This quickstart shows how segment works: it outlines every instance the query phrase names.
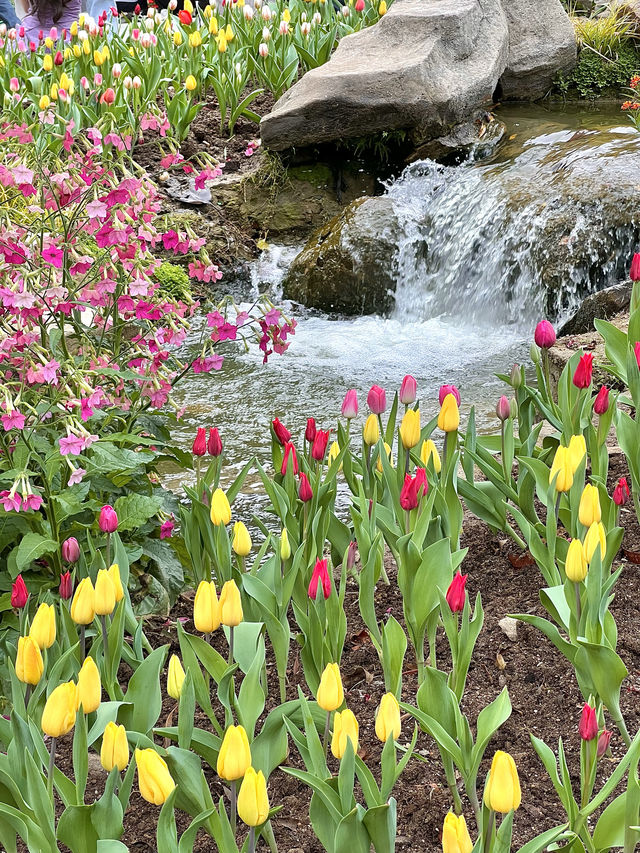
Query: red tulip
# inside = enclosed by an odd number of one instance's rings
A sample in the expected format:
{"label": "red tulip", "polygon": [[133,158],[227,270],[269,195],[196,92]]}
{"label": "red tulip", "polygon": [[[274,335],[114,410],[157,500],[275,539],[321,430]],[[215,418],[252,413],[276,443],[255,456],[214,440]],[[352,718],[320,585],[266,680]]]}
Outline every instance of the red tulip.
{"label": "red tulip", "polygon": [[298,494],[301,501],[306,502],[310,501],[313,497],[313,492],[310,484],[306,474],[302,473],[300,475],[299,490]]}
{"label": "red tulip", "polygon": [[299,473],[299,469],[296,450],[292,442],[286,442],[284,450],[283,459],[281,467],[281,472],[282,476],[286,475],[288,469],[289,459],[290,455],[292,463],[294,476]]}
{"label": "red tulip", "polygon": [[598,739],[597,748],[597,759],[600,759],[604,756],[608,749],[612,734],[613,733],[605,728],[600,735]]}
{"label": "red tulip", "polygon": [[217,457],[222,454],[223,446],[220,437],[219,432],[217,428],[210,428],[209,432],[209,436],[207,444],[207,449],[210,456]]}
{"label": "red tulip", "polygon": [[141,11],[141,7],[140,4],[136,4],[134,8],[134,13],[135,15],[139,15]]}
{"label": "red tulip", "polygon": [[77,562],[80,556],[80,549],[78,541],[75,537],[70,537],[62,543],[61,550],[63,560],[67,563],[73,563]]}
{"label": "red tulip", "polygon": [[593,353],[584,353],[580,358],[579,362],[573,377],[573,383],[577,388],[586,389],[591,384],[593,371],[593,361],[594,357]]}
{"label": "red tulip", "polygon": [[311,454],[312,458],[317,461],[322,461],[325,455],[330,432],[329,430],[324,431],[322,430],[317,430],[313,443]]}
{"label": "red tulip", "polygon": [[355,389],[351,389],[346,392],[342,405],[341,414],[347,419],[352,419],[356,417],[358,413],[358,406],[357,393]]}
{"label": "red tulip", "polygon": [[603,415],[609,410],[609,390],[606,386],[602,386],[594,402],[594,412],[598,415]]}
{"label": "red tulip", "polygon": [[449,384],[445,384],[440,387],[439,394],[439,403],[441,407],[447,395],[452,394],[455,398],[458,406],[460,406],[460,402],[461,400],[459,391],[455,385]]}
{"label": "red tulip", "polygon": [[327,559],[322,560],[318,559],[313,570],[312,575],[308,589],[309,598],[316,600],[319,584],[321,584],[324,599],[328,599],[331,593],[331,580],[327,568]]}
{"label": "red tulip", "polygon": [[419,499],[427,493],[428,489],[428,484],[426,478],[426,470],[423,468],[417,468],[415,478],[408,474],[405,475],[405,479],[400,494],[400,504],[404,510],[409,511],[417,508]]}
{"label": "red tulip", "polygon": [[71,598],[73,591],[73,585],[70,571],[60,574],[59,594],[62,599],[67,600]]}
{"label": "red tulip", "polygon": [[55,52],[54,59],[54,63],[57,67],[58,66],[62,65],[64,60],[62,52],[59,50]]}
{"label": "red tulip", "polygon": [[272,422],[273,431],[279,443],[283,446],[290,440],[291,434],[289,430],[280,422],[278,418],[275,418]]}
{"label": "red tulip", "polygon": [[503,395],[500,398],[496,407],[496,414],[499,420],[503,422],[509,419],[511,413],[510,409],[510,405],[509,401],[507,397]]}
{"label": "red tulip", "polygon": [[556,343],[556,334],[554,329],[550,322],[546,320],[542,320],[536,327],[534,334],[534,339],[537,346],[543,349],[549,349]]}
{"label": "red tulip", "polygon": [[454,576],[446,594],[446,600],[450,608],[453,613],[462,612],[464,608],[466,597],[465,585],[466,586],[468,575],[462,575],[459,570]]}
{"label": "red tulip", "polygon": [[100,99],[104,103],[109,104],[113,104],[115,100],[115,92],[113,88],[109,87],[104,92]]}
{"label": "red tulip", "polygon": [[186,10],[181,10],[178,14],[179,22],[185,26],[191,25],[192,21],[192,17],[191,13]]}
{"label": "red tulip", "polygon": [[111,505],[106,505],[101,508],[99,518],[99,526],[101,531],[105,533],[112,533],[116,531],[118,526],[118,517],[116,512]]}
{"label": "red tulip", "polygon": [[370,389],[367,398],[367,403],[372,413],[378,415],[382,414],[386,408],[386,393],[384,389],[377,385],[373,385]]}
{"label": "red tulip", "polygon": [[590,741],[596,738],[598,734],[598,724],[596,716],[595,708],[591,707],[588,703],[585,703],[582,710],[582,713],[579,725],[579,733],[582,740]]}
{"label": "red tulip", "polygon": [[630,497],[630,491],[625,477],[621,477],[615,487],[613,493],[613,501],[618,506],[622,506],[626,504]]}
{"label": "red tulip", "polygon": [[206,439],[206,428],[198,428],[196,436],[193,443],[192,449],[192,453],[197,456],[201,456],[205,455],[207,442]]}
{"label": "red tulip", "polygon": [[630,279],[633,281],[640,281],[640,253],[636,253],[633,257],[630,270]]}
{"label": "red tulip", "polygon": [[308,443],[313,443],[316,436],[316,424],[314,418],[308,418],[305,433],[305,438]]}
{"label": "red tulip", "polygon": [[18,609],[22,609],[26,605],[29,595],[25,582],[20,573],[18,575],[12,585],[11,596],[11,606]]}
{"label": "red tulip", "polygon": [[365,5],[365,0],[356,0],[355,8],[356,12],[360,12],[364,11]]}
{"label": "red tulip", "polygon": [[421,467],[416,468],[414,480],[416,485],[416,490],[417,498],[419,499],[427,494],[429,488],[426,473],[426,469]]}
{"label": "red tulip", "polygon": [[399,396],[399,402],[405,405],[409,405],[415,402],[417,394],[417,383],[414,377],[410,375],[406,375],[402,381]]}
{"label": "red tulip", "polygon": [[634,346],[634,352],[639,369],[640,367],[640,341],[637,341]]}

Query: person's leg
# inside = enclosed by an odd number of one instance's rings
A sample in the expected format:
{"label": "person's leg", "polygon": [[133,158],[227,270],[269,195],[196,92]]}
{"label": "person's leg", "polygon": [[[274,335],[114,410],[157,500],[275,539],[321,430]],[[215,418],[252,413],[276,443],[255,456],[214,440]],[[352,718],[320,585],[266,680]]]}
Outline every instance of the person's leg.
{"label": "person's leg", "polygon": [[16,27],[19,22],[12,3],[8,0],[0,0],[0,21],[4,22],[9,27]]}

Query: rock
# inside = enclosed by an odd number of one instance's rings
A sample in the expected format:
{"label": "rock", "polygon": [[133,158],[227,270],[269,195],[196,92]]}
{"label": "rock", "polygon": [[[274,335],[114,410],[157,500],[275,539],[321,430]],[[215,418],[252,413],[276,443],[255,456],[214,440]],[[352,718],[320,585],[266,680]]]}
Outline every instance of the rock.
{"label": "rock", "polygon": [[328,63],[310,71],[277,102],[272,112],[261,120],[261,135],[265,146],[277,150],[400,129],[413,129],[419,141],[447,135],[455,124],[467,120],[469,113],[492,100],[493,93],[508,60],[508,26],[500,0],[396,0],[388,12],[376,25],[344,38]]}
{"label": "rock", "polygon": [[630,304],[632,289],[632,281],[627,281],[604,289],[586,297],[576,312],[559,330],[558,336],[577,335],[595,331],[594,319],[598,318],[607,320],[615,315],[627,310]]}
{"label": "rock", "polygon": [[500,142],[506,130],[504,123],[498,120],[492,114],[483,109],[477,112],[472,121],[465,122],[457,125],[447,135],[428,141],[415,150],[409,159],[410,163],[416,160],[428,159],[448,162],[453,158],[459,158],[467,155],[472,151],[479,160],[490,155]]}
{"label": "rock", "polygon": [[169,197],[183,204],[192,205],[203,205],[211,202],[211,192],[206,186],[198,190],[195,186],[195,181],[193,177],[177,178],[170,175],[164,182],[165,190]]}
{"label": "rock", "polygon": [[[567,337],[559,337],[555,345],[549,350],[550,368],[550,376],[552,387],[556,389],[562,372],[567,363],[575,353],[581,350],[592,352],[594,357],[593,388],[599,388],[602,384],[611,387],[619,387],[619,383],[613,379],[611,374],[605,371],[602,366],[606,361],[604,341],[596,331]],[[616,327],[626,332],[628,330],[629,316],[628,312],[624,312],[610,319]]]}
{"label": "rock", "polygon": [[507,616],[499,620],[498,624],[501,629],[508,639],[514,642],[517,640],[517,634],[518,620]]}
{"label": "rock", "polygon": [[284,297],[324,311],[355,315],[375,313],[386,313],[392,308],[395,285],[393,270],[393,258],[396,248],[397,235],[393,226],[396,222],[393,211],[393,202],[385,196],[355,201],[340,214],[313,234],[309,242],[293,262],[283,283]]}
{"label": "rock", "polygon": [[506,100],[534,100],[543,96],[548,92],[558,72],[568,72],[575,66],[577,59],[577,48],[574,28],[560,0],[502,0],[509,27],[509,54],[506,68],[500,80],[501,97]]}

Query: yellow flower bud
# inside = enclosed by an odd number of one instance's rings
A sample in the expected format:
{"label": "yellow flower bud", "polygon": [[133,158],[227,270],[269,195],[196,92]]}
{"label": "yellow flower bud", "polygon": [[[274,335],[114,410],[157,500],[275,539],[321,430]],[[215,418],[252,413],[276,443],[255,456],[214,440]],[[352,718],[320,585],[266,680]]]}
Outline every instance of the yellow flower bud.
{"label": "yellow flower bud", "polygon": [[378,13],[380,17],[384,16],[386,14],[387,10],[387,4],[385,0],[381,0],[381,1],[378,8]]}
{"label": "yellow flower bud", "polygon": [[63,55],[65,60],[69,60],[70,59],[72,55],[72,51],[70,47],[66,47],[64,50]]}
{"label": "yellow flower bud", "polygon": [[227,40],[226,35],[224,29],[220,31],[220,32],[216,38],[216,40],[218,47],[218,52],[222,53],[226,52],[227,48]]}
{"label": "yellow flower bud", "polygon": [[238,816],[247,825],[253,827],[262,825],[267,820],[269,812],[269,803],[268,799],[266,781],[262,771],[257,772],[250,766],[246,772],[238,794],[237,807]]}
{"label": "yellow flower bud", "polygon": [[417,445],[420,439],[420,414],[419,410],[408,409],[404,415],[402,421],[400,428],[400,436],[405,450],[411,449]]}
{"label": "yellow flower bud", "polygon": [[442,839],[442,843],[443,853],[471,853],[473,846],[467,827],[465,819],[463,815],[457,816],[450,811],[445,818],[443,826]]}
{"label": "yellow flower bud", "polygon": [[104,63],[105,59],[101,51],[99,50],[94,50],[93,54],[93,58],[95,65],[100,67]]}
{"label": "yellow flower bud", "polygon": [[348,737],[351,741],[353,746],[354,752],[358,752],[359,726],[356,718],[351,710],[346,709],[342,712],[336,712],[334,716],[333,727],[333,732],[331,744],[331,751],[335,758],[341,759],[346,751]]}
{"label": "yellow flower bud", "polygon": [[135,749],[135,756],[138,773],[138,781],[140,794],[146,801],[155,805],[162,805],[175,788],[175,783],[163,758],[153,749],[153,748]]}
{"label": "yellow flower bud", "polygon": [[575,583],[583,582],[587,574],[587,562],[582,544],[579,539],[574,539],[570,542],[565,563],[565,572],[568,579]]}
{"label": "yellow flower bud", "polygon": [[213,11],[212,7],[210,6],[206,6],[204,10],[203,15],[206,20],[208,20],[212,17]]}
{"label": "yellow flower bud", "polygon": [[194,91],[197,87],[197,83],[196,78],[192,75],[188,75],[185,82],[185,87],[187,91]]}
{"label": "yellow flower bud", "polygon": [[56,638],[56,627],[55,610],[54,606],[43,603],[38,609],[31,625],[29,634],[37,644],[40,649],[50,648],[53,644]]}
{"label": "yellow flower bud", "polygon": [[243,612],[240,592],[234,580],[226,581],[221,590],[219,603],[220,609],[220,623],[228,627],[235,627],[241,623],[243,619]]}
{"label": "yellow flower bud", "polygon": [[91,46],[88,40],[84,40],[82,44],[82,51],[84,55],[89,56],[91,53]]}
{"label": "yellow flower bud", "polygon": [[569,462],[571,466],[572,474],[575,474],[578,467],[587,453],[586,442],[584,435],[580,434],[571,437],[568,447],[569,458]]}
{"label": "yellow flower bud", "polygon": [[453,394],[447,394],[443,401],[437,422],[438,428],[447,433],[457,431],[459,427],[460,421],[459,409],[456,398]]}
{"label": "yellow flower bud", "polygon": [[231,520],[231,509],[225,493],[221,488],[217,488],[213,494],[211,500],[210,517],[213,524],[217,526],[229,524]]}
{"label": "yellow flower bud", "polygon": [[218,35],[218,24],[217,19],[214,15],[209,22],[209,33],[213,35]]}
{"label": "yellow flower bud", "polygon": [[586,561],[590,564],[597,548],[600,547],[600,556],[603,560],[606,552],[606,534],[602,522],[594,522],[589,528],[585,537],[584,544],[584,553]]}
{"label": "yellow flower bud", "polygon": [[181,45],[183,40],[182,35],[180,31],[175,31],[173,35],[173,42],[175,46],[179,46]]}
{"label": "yellow flower bud", "polygon": [[68,86],[67,91],[69,95],[73,95],[75,90],[75,84],[73,79],[68,80]]}
{"label": "yellow flower bud", "polygon": [[590,484],[586,484],[581,496],[578,513],[578,517],[581,524],[588,528],[595,522],[601,522],[601,510],[599,498],[599,494],[597,486]]}
{"label": "yellow flower bud", "polygon": [[423,442],[420,454],[421,460],[424,466],[427,467],[431,459],[433,463],[434,471],[439,474],[441,471],[441,459],[436,446],[433,440],[428,439]]}
{"label": "yellow flower bud", "polygon": [[59,84],[62,89],[68,90],[70,80],[65,72],[64,71],[61,75],[60,79]]}
{"label": "yellow flower bud", "polygon": [[225,31],[225,34],[227,42],[231,42],[233,39],[235,34],[231,26],[231,24],[228,24]]}
{"label": "yellow flower bud", "polygon": [[73,54],[75,58],[80,58],[82,54],[82,50],[81,45],[77,43],[73,45]]}
{"label": "yellow flower bud", "polygon": [[78,687],[72,680],[61,684],[54,689],[46,701],[41,721],[41,727],[45,735],[55,738],[62,737],[72,729],[75,723],[79,700]]}
{"label": "yellow flower bud", "polygon": [[167,680],[167,692],[170,697],[176,700],[180,698],[185,677],[185,672],[180,660],[174,653],[169,661]]}
{"label": "yellow flower bud", "polygon": [[[392,447],[386,442],[384,442],[384,449],[386,453],[390,463],[392,467],[393,465]],[[383,468],[382,459],[380,454],[377,461],[377,470],[381,473],[383,473]]]}
{"label": "yellow flower bud", "polygon": [[235,554],[241,557],[245,557],[249,555],[252,547],[252,541],[248,530],[242,521],[239,521],[234,524],[233,531],[233,536],[232,547]]}
{"label": "yellow flower bud", "polygon": [[52,101],[56,101],[58,98],[58,87],[56,83],[52,83],[50,89],[50,97]]}
{"label": "yellow flower bud", "polygon": [[196,30],[189,35],[189,43],[192,48],[198,48],[202,43],[202,39],[201,34],[199,30]]}
{"label": "yellow flower bud", "polygon": [[193,617],[196,630],[205,633],[210,633],[216,630],[220,624],[220,610],[214,582],[201,581],[197,590],[194,602],[194,613]]}
{"label": "yellow flower bud", "polygon": [[[333,441],[329,449],[328,456],[328,465],[330,466],[335,460],[338,456],[340,452],[340,447],[337,441]],[[342,465],[339,467],[342,468]]]}
{"label": "yellow flower bud", "polygon": [[70,611],[71,618],[76,624],[85,625],[91,624],[95,616],[95,592],[90,578],[87,577],[81,580],[76,589],[72,601]]}
{"label": "yellow flower bud", "polygon": [[103,616],[110,615],[115,608],[116,601],[114,585],[109,573],[106,569],[99,569],[95,585],[94,598],[95,603],[94,605],[96,615]]}
{"label": "yellow flower bud", "polygon": [[555,481],[555,487],[557,492],[567,492],[573,484],[573,471],[570,459],[570,455],[569,449],[559,445],[556,451],[550,471],[549,482],[551,485],[557,473],[557,478]]}
{"label": "yellow flower bud", "polygon": [[288,24],[291,20],[291,15],[289,9],[285,7],[282,14],[282,20],[286,21]]}
{"label": "yellow flower bud", "polygon": [[47,37],[46,37],[44,41],[45,47],[49,50],[53,49],[54,44],[53,39],[49,36]]}
{"label": "yellow flower bud", "polygon": [[375,730],[377,738],[384,743],[391,736],[395,741],[399,737],[401,730],[401,724],[399,703],[393,693],[389,692],[383,695],[378,710],[375,723]]}
{"label": "yellow flower bud", "polygon": [[286,561],[290,558],[292,553],[290,543],[289,544],[288,532],[286,528],[283,528],[281,533],[280,540],[280,557],[282,561]]}
{"label": "yellow flower bud", "polygon": [[46,95],[42,95],[39,101],[39,109],[42,111],[46,110],[49,107],[50,103],[50,98]]}
{"label": "yellow flower bud", "polygon": [[244,727],[231,725],[226,731],[219,751],[216,768],[217,774],[226,781],[235,781],[243,777],[251,765],[251,753],[247,735]]}
{"label": "yellow flower bud", "polygon": [[78,675],[78,684],[79,704],[82,708],[85,715],[94,711],[99,707],[101,700],[101,684],[99,671],[92,657],[87,655]]}
{"label": "yellow flower bud", "polygon": [[113,585],[115,592],[115,597],[116,605],[125,597],[120,575],[119,564],[113,563],[108,570],[108,573]]}
{"label": "yellow flower bud", "polygon": [[191,2],[191,0],[184,0],[183,5],[183,9],[189,13],[189,14],[193,15],[194,8]]}
{"label": "yellow flower bud", "polygon": [[379,440],[380,434],[379,426],[377,416],[371,413],[368,417],[363,430],[363,438],[366,445],[373,446]]}
{"label": "yellow flower bud", "polygon": [[125,727],[114,722],[110,721],[105,728],[103,736],[100,755],[100,759],[102,766],[107,772],[111,772],[115,765],[121,773],[126,768],[129,762],[129,747]]}
{"label": "yellow flower bud", "polygon": [[322,674],[316,697],[318,705],[324,710],[328,712],[334,711],[341,707],[344,701],[344,695],[339,666],[337,663],[328,663]]}
{"label": "yellow flower bud", "polygon": [[78,33],[78,23],[79,22],[75,21],[71,24],[70,29],[70,33],[72,37],[76,37]]}
{"label": "yellow flower bud", "polygon": [[511,755],[502,751],[497,751],[494,756],[484,792],[484,801],[486,806],[494,811],[505,814],[519,808],[521,800],[521,792],[517,768]]}
{"label": "yellow flower bud", "polygon": [[17,654],[15,666],[16,677],[22,682],[34,686],[39,682],[44,670],[44,665],[40,649],[36,641],[30,636],[21,636],[18,640]]}

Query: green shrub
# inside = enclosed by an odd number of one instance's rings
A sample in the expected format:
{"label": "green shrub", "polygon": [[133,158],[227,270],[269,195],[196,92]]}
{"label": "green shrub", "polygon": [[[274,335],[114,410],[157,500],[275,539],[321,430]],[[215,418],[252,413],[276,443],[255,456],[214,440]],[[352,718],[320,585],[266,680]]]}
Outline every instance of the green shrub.
{"label": "green shrub", "polygon": [[160,285],[161,291],[168,296],[179,299],[186,297],[192,297],[192,292],[189,277],[185,270],[180,266],[167,262],[163,262],[158,268],[155,273],[155,278]]}
{"label": "green shrub", "polygon": [[630,39],[634,39],[635,31],[635,22],[623,4],[611,6],[604,14],[592,17],[580,15],[572,17],[578,43],[581,48],[588,48],[606,58],[615,60],[620,50],[629,44]]}
{"label": "green shrub", "polygon": [[597,54],[592,50],[585,48],[580,53],[577,65],[569,75],[559,77],[555,83],[556,91],[567,97],[578,97],[586,99],[593,99],[605,96],[619,98],[622,90],[628,86],[629,81],[640,68],[640,50],[628,44],[621,46],[614,60],[608,60]]}

